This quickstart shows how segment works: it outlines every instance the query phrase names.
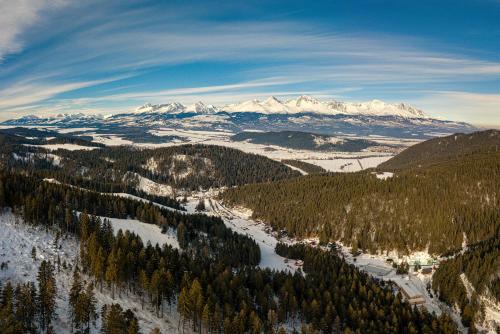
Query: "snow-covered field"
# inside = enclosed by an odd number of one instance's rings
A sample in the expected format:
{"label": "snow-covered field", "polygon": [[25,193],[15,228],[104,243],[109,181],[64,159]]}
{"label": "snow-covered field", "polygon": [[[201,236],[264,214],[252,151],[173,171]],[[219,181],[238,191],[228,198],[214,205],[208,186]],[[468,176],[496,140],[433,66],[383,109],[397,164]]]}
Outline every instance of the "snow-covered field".
{"label": "snow-covered field", "polygon": [[[79,247],[77,242],[74,238],[67,236],[62,237],[56,245],[55,240],[55,234],[40,227],[35,227],[25,224],[22,219],[8,211],[0,213],[0,229],[1,233],[0,244],[0,262],[7,262],[8,268],[0,271],[0,279],[3,283],[8,280],[15,284],[30,281],[36,282],[36,277],[39,265],[44,259],[56,263],[58,254],[62,263],[68,264],[66,270],[62,265],[59,271],[55,271],[57,286],[57,315],[53,324],[56,333],[71,333],[71,326],[69,316],[68,296],[72,280],[72,270],[74,265],[78,263],[78,253]],[[155,327],[160,328],[162,333],[179,333],[177,328],[178,318],[176,311],[169,312],[167,306],[164,318],[158,318],[148,304],[141,311],[141,303],[139,297],[124,293],[120,296],[116,295],[114,301],[111,297],[111,293],[105,286],[101,293],[98,288],[94,289],[97,302],[97,310],[101,309],[104,304],[118,303],[125,309],[133,310],[139,321],[142,333],[148,333]],[[91,330],[92,334],[100,333],[100,319]],[[31,250],[35,246],[37,255],[36,260],[32,259]],[[186,333],[190,333],[188,328]]]}

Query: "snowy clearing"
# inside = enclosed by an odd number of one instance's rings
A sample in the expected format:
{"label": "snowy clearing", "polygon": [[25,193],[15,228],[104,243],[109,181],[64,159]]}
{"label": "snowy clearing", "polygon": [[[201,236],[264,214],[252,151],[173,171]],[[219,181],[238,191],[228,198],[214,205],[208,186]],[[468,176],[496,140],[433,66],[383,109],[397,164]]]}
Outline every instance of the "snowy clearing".
{"label": "snowy clearing", "polygon": [[161,228],[159,226],[151,224],[147,224],[135,219],[123,219],[104,217],[99,217],[102,219],[106,219],[110,221],[112,225],[115,235],[117,234],[120,229],[124,232],[124,231],[128,230],[138,235],[142,240],[145,245],[149,241],[154,247],[157,243],[161,248],[165,243],[173,247],[173,248],[180,249],[177,239],[175,230],[169,229],[165,234],[161,232]]}

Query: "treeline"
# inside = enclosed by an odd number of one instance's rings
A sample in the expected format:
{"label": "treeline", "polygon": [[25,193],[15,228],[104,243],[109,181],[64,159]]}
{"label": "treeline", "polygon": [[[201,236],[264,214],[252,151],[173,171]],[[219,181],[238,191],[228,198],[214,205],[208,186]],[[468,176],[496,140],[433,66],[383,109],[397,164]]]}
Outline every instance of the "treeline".
{"label": "treeline", "polygon": [[[461,311],[462,319],[463,324],[468,327],[479,320],[483,315],[482,305],[480,297],[486,297],[491,299],[496,303],[500,303],[500,234],[497,233],[493,238],[469,246],[465,252],[453,254],[453,257],[440,263],[439,267],[433,276],[432,287],[437,293],[440,299],[450,305],[457,305]],[[464,283],[464,277],[471,285],[471,291],[468,291]]]}
{"label": "treeline", "polygon": [[220,195],[227,204],[245,206],[253,210],[253,216],[269,223],[277,230],[284,229],[293,236],[306,237],[314,236],[325,242],[340,240],[345,244],[354,246],[361,250],[372,252],[396,249],[403,252],[427,249],[432,253],[438,254],[461,247],[464,235],[472,243],[491,238],[500,226],[500,152],[495,154],[479,154],[417,170],[400,171],[387,180],[380,180],[369,172],[347,173],[335,173],[305,176],[268,184],[253,184],[227,190]]}
{"label": "treeline", "polygon": [[218,217],[196,214],[191,215],[162,208],[154,204],[111,195],[107,195],[58,184],[44,182],[37,178],[9,172],[0,172],[0,207],[7,206],[17,209],[28,222],[56,226],[67,232],[78,233],[79,229],[78,222],[73,213],[75,211],[85,212],[89,214],[114,218],[135,218],[145,223],[159,225],[164,232],[170,228],[176,229],[180,248],[190,248],[197,252],[209,249],[217,260],[227,264],[238,263],[257,264],[260,260],[260,250],[257,244],[249,237],[238,234],[225,226],[222,220]]}
{"label": "treeline", "polygon": [[323,173],[327,171],[323,168],[317,165],[311,164],[303,161],[290,159],[285,159],[280,161],[283,163],[297,168],[298,168],[309,174]]}

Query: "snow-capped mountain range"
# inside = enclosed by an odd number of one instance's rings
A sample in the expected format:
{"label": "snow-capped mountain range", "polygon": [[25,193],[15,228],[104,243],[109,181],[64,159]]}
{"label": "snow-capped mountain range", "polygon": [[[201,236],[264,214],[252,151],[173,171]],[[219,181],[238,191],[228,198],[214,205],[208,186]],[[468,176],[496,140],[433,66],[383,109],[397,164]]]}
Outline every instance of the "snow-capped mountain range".
{"label": "snow-capped mountain range", "polygon": [[222,131],[236,133],[249,130],[262,131],[300,131],[331,135],[378,136],[385,136],[401,138],[429,138],[433,136],[461,132],[470,132],[478,129],[467,123],[436,119],[426,115],[423,111],[404,103],[392,104],[377,100],[359,103],[332,101],[323,102],[308,96],[301,96],[295,99],[281,101],[274,97],[269,97],[263,101],[253,100],[218,107],[200,102],[190,105],[175,102],[163,104],[145,104],[134,111],[111,115],[67,114],[46,117],[30,115],[6,121],[0,124],[4,126],[47,126],[61,128],[93,128],[101,133],[122,134],[135,140],[161,140],[151,135],[154,130],[165,128],[211,131]]}
{"label": "snow-capped mountain range", "polygon": [[232,113],[251,112],[265,114],[289,114],[310,113],[328,115],[335,115],[339,114],[350,115],[389,116],[397,116],[407,118],[426,118],[428,117],[424,112],[405,103],[395,104],[387,103],[380,100],[373,100],[369,102],[355,103],[335,101],[320,101],[312,97],[305,95],[298,97],[299,98],[282,101],[273,96],[268,98],[263,101],[255,100],[250,100],[218,107],[205,104],[201,101],[187,106],[179,102],[175,102],[164,104],[152,104],[148,103],[136,109],[137,113],[149,112],[172,113],[189,113],[212,114],[220,112]]}

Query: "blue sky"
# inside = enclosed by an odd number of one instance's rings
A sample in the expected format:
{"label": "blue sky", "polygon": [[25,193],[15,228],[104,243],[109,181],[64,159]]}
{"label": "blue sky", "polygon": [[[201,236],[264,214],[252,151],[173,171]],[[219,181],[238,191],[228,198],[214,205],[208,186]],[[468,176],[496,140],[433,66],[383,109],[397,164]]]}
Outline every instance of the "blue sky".
{"label": "blue sky", "polygon": [[408,102],[434,116],[488,126],[500,126],[500,1],[425,1],[226,1],[105,1],[29,0],[8,1],[0,0],[0,120],[32,113],[40,115],[79,112],[108,114],[132,110],[146,102],[159,103],[178,101],[188,104],[199,100],[218,105],[274,95],[284,99],[307,93],[321,99],[364,101],[377,98],[392,102]]}

